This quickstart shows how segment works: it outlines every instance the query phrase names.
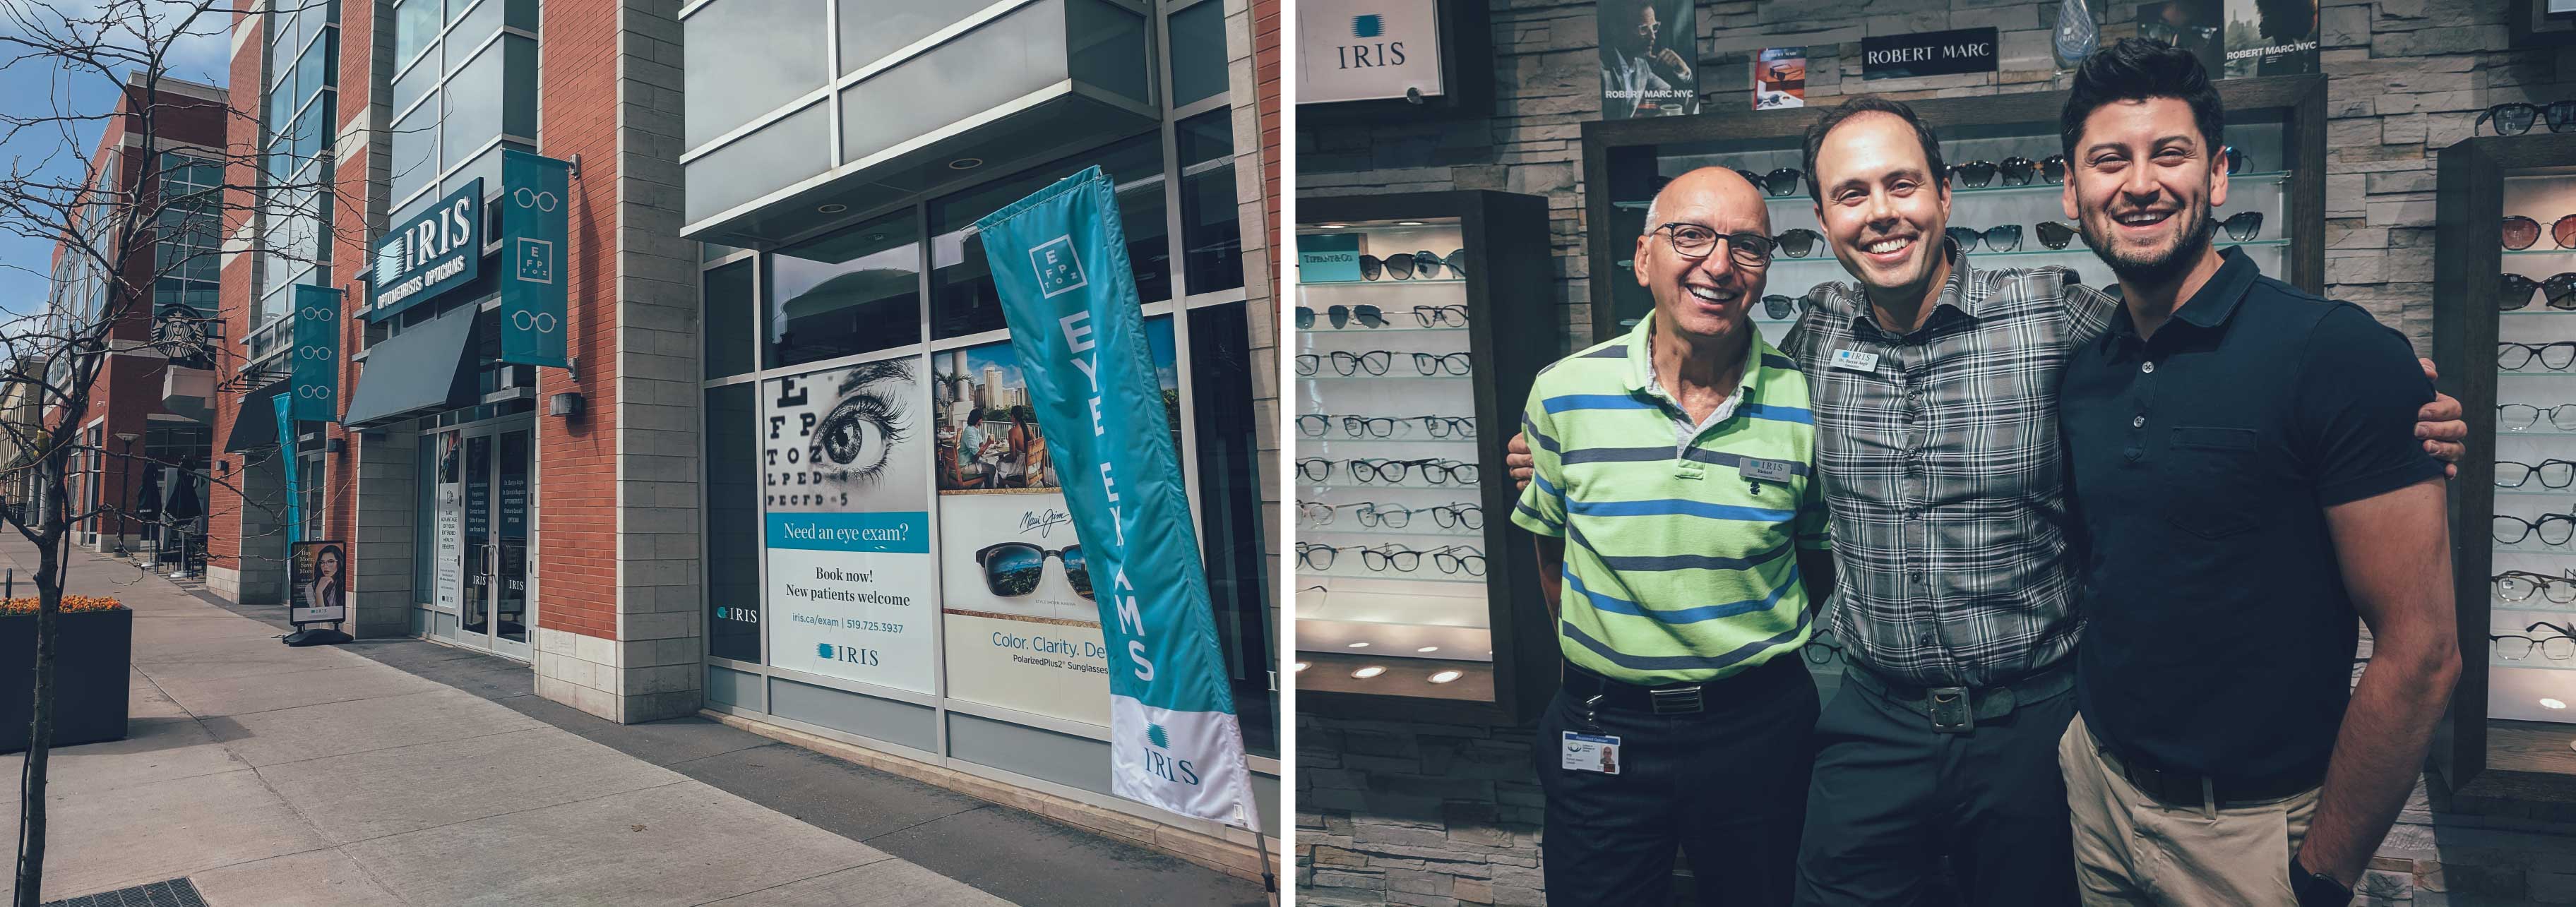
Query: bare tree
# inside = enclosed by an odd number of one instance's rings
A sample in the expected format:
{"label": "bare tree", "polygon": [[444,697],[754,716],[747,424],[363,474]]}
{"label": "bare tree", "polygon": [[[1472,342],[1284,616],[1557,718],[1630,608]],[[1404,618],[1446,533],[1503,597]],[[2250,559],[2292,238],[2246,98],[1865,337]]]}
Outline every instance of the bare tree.
{"label": "bare tree", "polygon": [[[300,135],[292,122],[262,122],[262,114],[179,89],[174,54],[186,42],[219,39],[242,27],[261,33],[272,24],[324,7],[328,0],[282,0],[237,13],[228,0],[0,0],[0,70],[39,69],[58,80],[106,80],[120,102],[108,110],[69,110],[49,97],[40,109],[0,111],[0,152],[12,155],[0,177],[0,234],[52,242],[59,250],[43,273],[54,287],[48,311],[0,322],[0,401],[17,401],[31,414],[0,413],[0,436],[20,452],[15,461],[0,463],[0,483],[19,497],[0,509],[0,521],[36,546],[36,645],[33,653],[34,708],[22,785],[15,903],[27,907],[39,904],[46,844],[46,775],[53,732],[54,648],[75,528],[86,520],[135,518],[123,494],[76,501],[67,480],[77,470],[113,456],[136,468],[179,467],[205,488],[234,488],[210,463],[113,450],[84,434],[94,387],[112,355],[159,357],[225,375],[224,387],[244,390],[284,377],[255,371],[232,346],[222,342],[222,320],[208,282],[218,274],[228,236],[258,235],[276,240],[255,250],[267,262],[325,262],[341,234],[356,235],[365,219],[341,203],[331,166],[328,135]],[[176,123],[216,116],[232,137],[220,146],[175,142],[168,133]],[[122,131],[123,141],[90,146],[105,131]],[[331,116],[314,120],[307,133],[328,132]]]}

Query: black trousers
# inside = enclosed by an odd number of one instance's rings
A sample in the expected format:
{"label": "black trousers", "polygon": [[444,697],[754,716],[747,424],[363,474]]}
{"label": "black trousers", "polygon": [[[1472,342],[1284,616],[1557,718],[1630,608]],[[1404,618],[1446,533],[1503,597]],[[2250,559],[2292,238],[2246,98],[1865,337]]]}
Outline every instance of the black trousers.
{"label": "black trousers", "polygon": [[2053,907],[2077,904],[2071,829],[2064,782],[2057,763],[2057,742],[2073,718],[2076,698],[2072,691],[2025,704],[2001,718],[1977,721],[1973,731],[1956,734],[1935,732],[1929,720],[1856,683],[1845,682],[1825,711],[1816,730],[1817,754],[1799,863],[1798,903],[1801,907],[1911,905],[1924,902],[1940,858],[1947,854],[1960,903],[1972,907]]}
{"label": "black trousers", "polygon": [[[1553,907],[1661,905],[1671,901],[1676,849],[1687,851],[1702,905],[1787,905],[1790,901],[1812,749],[1809,740],[1819,707],[1814,683],[1796,656],[1779,658],[1707,688],[1700,713],[1667,715],[1601,708],[1587,724],[1580,702],[1561,689],[1538,722],[1537,771],[1546,800],[1542,852],[1548,902]],[[1562,768],[1562,731],[1620,736],[1618,759],[1622,772],[1616,776]]]}

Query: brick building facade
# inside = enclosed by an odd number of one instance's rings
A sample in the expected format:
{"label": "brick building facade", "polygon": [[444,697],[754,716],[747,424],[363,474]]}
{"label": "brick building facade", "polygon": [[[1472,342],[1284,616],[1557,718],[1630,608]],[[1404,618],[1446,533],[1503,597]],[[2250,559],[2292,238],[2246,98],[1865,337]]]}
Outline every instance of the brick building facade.
{"label": "brick building facade", "polygon": [[[2563,44],[2514,45],[2506,1],[2323,0],[2321,61],[2328,80],[2326,294],[2361,305],[2432,354],[2435,151],[2472,135],[2474,121],[2489,105],[2521,101],[2544,105],[2576,92],[2576,53]],[[1543,904],[1535,841],[1541,815],[1527,728],[1417,725],[1300,716],[1297,754],[1300,904]],[[1496,189],[1548,197],[1561,336],[1569,352],[1593,337],[1581,123],[1600,118],[1598,36],[1593,3],[1492,2],[1494,104],[1490,118],[1461,122],[1389,122],[1297,136],[1296,191],[1303,197],[1458,189]],[[1867,90],[1905,99],[1977,96],[2065,87],[2049,50],[2060,3],[2017,0],[1898,3],[1855,0],[1794,4],[1735,0],[1697,3],[1700,88],[1710,110],[1749,109],[1752,57],[1764,47],[1806,47],[1809,104]],[[2420,789],[2363,880],[2361,904],[2566,903],[2576,899],[2576,826],[2535,816],[2509,818],[2453,811]],[[1985,26],[2000,32],[2000,72],[1862,82],[1860,42],[1865,37]],[[2106,41],[2135,34],[2139,2],[2092,3]]]}

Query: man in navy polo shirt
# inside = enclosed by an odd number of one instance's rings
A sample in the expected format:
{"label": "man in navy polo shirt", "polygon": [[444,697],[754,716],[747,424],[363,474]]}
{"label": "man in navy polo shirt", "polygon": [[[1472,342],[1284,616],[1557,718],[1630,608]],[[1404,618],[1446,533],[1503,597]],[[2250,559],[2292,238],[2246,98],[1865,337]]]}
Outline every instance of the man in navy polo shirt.
{"label": "man in navy polo shirt", "polygon": [[[2060,741],[2080,884],[2089,904],[2343,904],[2414,783],[2458,671],[2442,467],[2414,438],[2415,409],[2433,394],[2404,337],[2351,304],[2318,298],[2263,275],[2240,251],[2213,249],[2211,208],[2229,200],[2219,97],[2191,53],[2131,38],[2093,55],[2079,69],[2061,123],[2068,166],[2063,208],[2118,277],[2122,310],[2105,334],[2075,349],[2060,389],[2061,425],[2084,545],[2085,639],[2077,654],[2078,717]],[[2375,655],[2356,686],[2350,680],[2358,619],[2372,628]]]}

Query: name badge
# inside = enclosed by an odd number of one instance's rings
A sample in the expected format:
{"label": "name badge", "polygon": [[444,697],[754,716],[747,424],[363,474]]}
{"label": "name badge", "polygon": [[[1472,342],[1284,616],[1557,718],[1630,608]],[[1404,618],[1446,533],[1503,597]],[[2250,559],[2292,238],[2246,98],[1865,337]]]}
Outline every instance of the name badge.
{"label": "name badge", "polygon": [[1593,735],[1568,731],[1562,733],[1561,768],[1570,771],[1589,771],[1612,775],[1621,774],[1618,758],[1621,737],[1610,735]]}
{"label": "name badge", "polygon": [[1835,351],[1829,363],[1829,367],[1865,373],[1875,373],[1880,358],[1877,354],[1845,349]]}
{"label": "name badge", "polygon": [[1749,481],[1765,481],[1783,483],[1791,481],[1793,474],[1793,465],[1786,461],[1743,458],[1740,462],[1739,471],[1741,477]]}

